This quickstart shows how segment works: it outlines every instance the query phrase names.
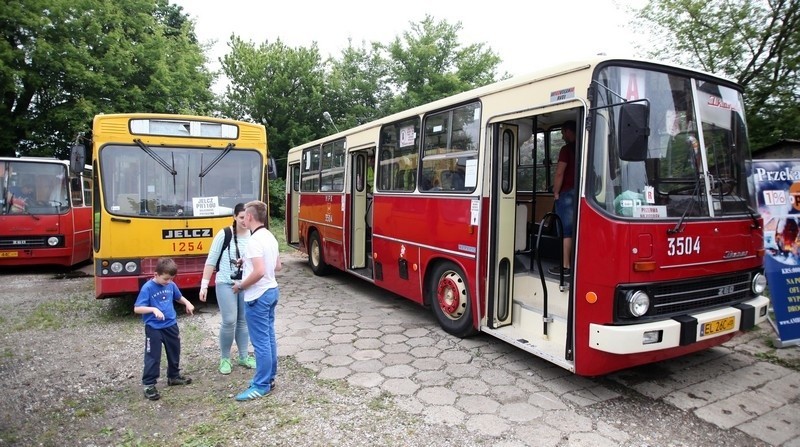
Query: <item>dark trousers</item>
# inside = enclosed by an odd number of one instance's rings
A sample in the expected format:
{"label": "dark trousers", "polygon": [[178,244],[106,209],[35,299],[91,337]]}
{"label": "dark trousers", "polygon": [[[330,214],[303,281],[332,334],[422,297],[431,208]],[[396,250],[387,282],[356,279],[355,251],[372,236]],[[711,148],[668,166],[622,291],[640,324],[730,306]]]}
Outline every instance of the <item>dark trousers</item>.
{"label": "dark trousers", "polygon": [[167,369],[167,378],[177,378],[180,374],[179,362],[180,358],[180,337],[177,323],[164,329],[155,329],[145,324],[145,334],[144,365],[142,380],[143,386],[155,385],[160,375],[161,353],[161,347],[163,343],[165,349],[168,364]]}

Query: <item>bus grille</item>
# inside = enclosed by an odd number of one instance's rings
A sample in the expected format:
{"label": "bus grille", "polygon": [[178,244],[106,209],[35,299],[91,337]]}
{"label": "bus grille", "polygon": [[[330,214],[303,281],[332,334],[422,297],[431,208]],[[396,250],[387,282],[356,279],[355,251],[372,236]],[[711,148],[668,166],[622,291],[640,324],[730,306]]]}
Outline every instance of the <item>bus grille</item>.
{"label": "bus grille", "polygon": [[[622,323],[634,321],[640,323],[650,319],[656,319],[699,312],[740,303],[752,297],[751,284],[754,272],[745,272],[732,275],[699,278],[668,283],[641,285],[628,285],[618,288],[617,295],[617,321]],[[626,295],[632,290],[645,290],[650,297],[651,303],[650,309],[646,315],[640,318],[632,318],[626,311]]]}
{"label": "bus grille", "polygon": [[[178,270],[178,274],[193,272],[202,272],[205,266],[206,256],[181,257],[176,257],[172,258],[176,263]],[[141,264],[141,273],[144,275],[151,275],[155,273],[156,266],[159,258],[143,258]]]}
{"label": "bus grille", "polygon": [[49,236],[19,236],[17,237],[0,237],[0,249],[15,249],[38,248],[42,248],[47,247],[46,241]]}

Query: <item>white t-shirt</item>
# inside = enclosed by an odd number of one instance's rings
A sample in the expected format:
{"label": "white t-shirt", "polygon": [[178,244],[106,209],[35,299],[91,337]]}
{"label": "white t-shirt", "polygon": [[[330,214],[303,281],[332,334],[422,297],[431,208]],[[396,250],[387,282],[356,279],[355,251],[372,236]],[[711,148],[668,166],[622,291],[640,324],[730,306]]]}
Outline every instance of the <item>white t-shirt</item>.
{"label": "white t-shirt", "polygon": [[252,259],[260,257],[264,260],[265,273],[257,282],[251,285],[244,290],[244,297],[245,301],[251,301],[258,298],[269,289],[279,287],[275,277],[275,269],[279,254],[279,245],[277,240],[271,232],[265,228],[260,228],[251,235],[244,253],[244,257],[243,278],[247,278],[253,270],[253,264]]}

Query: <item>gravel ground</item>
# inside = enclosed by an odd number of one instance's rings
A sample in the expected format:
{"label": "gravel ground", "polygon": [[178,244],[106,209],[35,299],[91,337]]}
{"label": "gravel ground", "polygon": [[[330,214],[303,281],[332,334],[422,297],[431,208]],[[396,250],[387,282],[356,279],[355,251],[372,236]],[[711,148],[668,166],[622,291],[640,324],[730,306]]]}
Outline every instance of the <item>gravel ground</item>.
{"label": "gravel ground", "polygon": [[[140,318],[132,313],[133,299],[93,300],[93,278],[47,272],[2,275],[3,286],[0,290],[0,382],[5,396],[0,409],[0,446],[267,446],[437,446],[602,445],[590,433],[583,437],[562,438],[562,433],[540,422],[522,424],[502,437],[488,437],[465,429],[459,420],[452,425],[432,424],[398,406],[394,398],[379,389],[354,388],[342,380],[321,380],[291,357],[281,357],[278,387],[268,398],[246,403],[236,403],[231,397],[246,387],[251,371],[235,367],[231,376],[217,374],[218,346],[209,323],[212,307],[205,311],[201,304],[196,315],[179,317],[183,345],[182,372],[195,380],[190,386],[166,388],[161,380],[162,399],[154,403],[143,398],[140,384],[143,330]],[[559,417],[576,413],[591,419],[594,427],[618,436],[619,446],[693,446],[698,445],[763,446],[737,430],[721,430],[690,415],[620,387],[616,390],[622,397],[587,407],[558,412]]]}
{"label": "gravel ground", "polygon": [[167,388],[160,379],[162,399],[154,403],[143,398],[140,384],[143,330],[140,318],[132,313],[133,299],[93,300],[91,278],[38,273],[13,276],[5,274],[0,296],[0,337],[3,347],[0,362],[0,378],[5,398],[0,410],[0,446],[97,446],[104,445],[143,446],[230,446],[249,445],[352,446],[375,445],[434,446],[488,445],[494,441],[440,425],[427,425],[418,418],[397,409],[390,396],[378,390],[353,389],[346,382],[320,380],[289,357],[281,357],[279,384],[270,397],[247,403],[236,403],[231,397],[246,387],[251,372],[238,367],[227,377],[217,374],[218,349],[202,310],[194,316],[180,316],[183,373],[194,379],[192,385]]}

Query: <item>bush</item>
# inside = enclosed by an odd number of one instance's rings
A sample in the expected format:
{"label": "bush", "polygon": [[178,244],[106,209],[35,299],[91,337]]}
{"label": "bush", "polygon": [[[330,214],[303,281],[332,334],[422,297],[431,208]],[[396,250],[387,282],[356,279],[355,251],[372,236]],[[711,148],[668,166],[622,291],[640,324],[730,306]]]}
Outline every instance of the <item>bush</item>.
{"label": "bush", "polygon": [[269,202],[270,216],[281,219],[285,219],[285,182],[281,177],[273,180],[269,180]]}

